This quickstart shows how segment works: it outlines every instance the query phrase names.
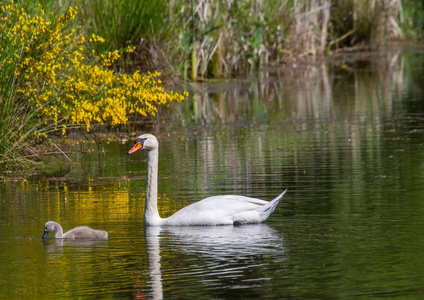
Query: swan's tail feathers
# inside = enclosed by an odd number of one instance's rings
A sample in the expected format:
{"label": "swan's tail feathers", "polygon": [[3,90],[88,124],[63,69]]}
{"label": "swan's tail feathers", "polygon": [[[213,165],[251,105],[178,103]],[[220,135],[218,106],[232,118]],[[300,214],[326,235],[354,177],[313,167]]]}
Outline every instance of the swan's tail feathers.
{"label": "swan's tail feathers", "polygon": [[271,201],[271,203],[277,201],[277,205],[278,203],[283,197],[287,191],[289,189],[287,189],[285,190],[279,195],[274,199]]}
{"label": "swan's tail feathers", "polygon": [[268,218],[270,214],[274,211],[276,207],[283,197],[287,191],[287,189],[286,189],[279,195],[276,198],[269,202],[266,207],[262,213],[266,215],[266,218]]}

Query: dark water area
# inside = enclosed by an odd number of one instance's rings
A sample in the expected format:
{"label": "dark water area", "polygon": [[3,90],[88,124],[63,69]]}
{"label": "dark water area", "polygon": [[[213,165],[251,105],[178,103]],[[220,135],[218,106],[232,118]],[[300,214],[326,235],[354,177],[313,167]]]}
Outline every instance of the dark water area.
{"label": "dark water area", "polygon": [[[422,299],[424,295],[424,57],[424,51],[414,46],[354,59],[346,58],[306,65],[294,65],[266,72],[258,79],[190,85],[190,99],[165,110],[145,130],[157,135],[160,143],[159,170],[159,212],[163,218],[190,204],[209,196],[223,194],[238,194],[270,200],[287,188],[285,197],[265,224],[240,226],[192,227],[143,227],[147,163],[145,152],[126,155],[137,132],[130,132],[123,142],[103,142],[102,148],[93,143],[79,143],[69,155],[72,164],[62,157],[47,158],[47,165],[39,172],[24,179],[8,176],[0,184],[0,298],[64,298],[219,299],[395,299]],[[108,241],[42,240],[43,226],[49,219],[61,223],[65,230],[84,225],[109,231]]]}

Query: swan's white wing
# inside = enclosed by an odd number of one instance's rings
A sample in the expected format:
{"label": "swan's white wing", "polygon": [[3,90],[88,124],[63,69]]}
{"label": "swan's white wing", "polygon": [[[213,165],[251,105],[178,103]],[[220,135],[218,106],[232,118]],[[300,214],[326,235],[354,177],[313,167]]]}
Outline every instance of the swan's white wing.
{"label": "swan's white wing", "polygon": [[207,198],[186,207],[178,211],[170,217],[165,219],[165,225],[177,225],[181,226],[188,225],[230,225],[242,220],[239,220],[240,216],[243,220],[247,215],[248,219],[257,219],[260,213],[269,202],[259,199],[235,195],[226,195],[224,196],[215,196]]}

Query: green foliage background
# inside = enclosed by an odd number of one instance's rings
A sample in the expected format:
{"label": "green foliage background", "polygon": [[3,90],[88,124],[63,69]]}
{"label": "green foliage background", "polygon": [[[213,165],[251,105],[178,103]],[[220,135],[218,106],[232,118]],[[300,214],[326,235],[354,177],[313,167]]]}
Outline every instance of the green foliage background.
{"label": "green foliage background", "polygon": [[[78,6],[81,12],[78,21],[87,31],[104,37],[109,42],[105,48],[119,49],[131,44],[137,47],[136,52],[131,55],[129,60],[122,60],[120,66],[126,69],[160,70],[169,76],[194,80],[213,77],[228,77],[258,69],[262,65],[277,64],[283,61],[301,59],[306,56],[332,53],[354,48],[362,50],[381,48],[387,41],[406,39],[419,39],[423,38],[424,10],[424,2],[420,0],[313,0],[309,1],[253,0],[232,1],[228,0],[153,1],[143,0],[69,0],[60,1],[44,0],[40,2],[45,9],[55,11],[64,11],[69,5]],[[25,5],[29,6],[34,5],[26,1]]]}

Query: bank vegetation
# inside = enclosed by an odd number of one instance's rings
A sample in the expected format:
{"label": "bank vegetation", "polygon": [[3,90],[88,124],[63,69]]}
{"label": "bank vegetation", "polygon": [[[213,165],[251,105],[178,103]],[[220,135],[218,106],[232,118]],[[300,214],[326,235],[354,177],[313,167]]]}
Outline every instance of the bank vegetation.
{"label": "bank vegetation", "polygon": [[254,72],[265,66],[275,66],[319,56],[354,51],[378,50],[389,42],[405,39],[419,39],[423,37],[424,5],[420,0],[313,0],[308,1],[290,0],[170,0],[46,0],[38,1],[10,0],[1,2],[0,19],[0,165],[8,167],[19,165],[25,166],[38,156],[34,148],[39,142],[52,142],[51,135],[66,135],[71,128],[83,128],[88,132],[94,124],[112,126],[128,123],[131,118],[155,115],[158,106],[185,99],[188,95],[166,91],[159,77],[161,72],[168,79],[192,81],[233,77]]}
{"label": "bank vegetation", "polygon": [[261,66],[276,65],[289,61],[296,61],[315,56],[336,54],[340,52],[374,50],[382,47],[390,41],[406,39],[418,39],[423,37],[424,11],[424,3],[419,0],[311,0],[307,1],[289,0],[174,0],[170,1],[164,0],[66,0],[62,1],[44,0],[44,6],[52,10],[66,9],[70,5],[77,5],[82,10],[78,20],[87,31],[104,37],[108,42],[107,47],[118,49],[131,45],[136,47],[125,67],[129,69],[160,70],[170,76],[187,80],[200,80],[208,78],[230,77],[258,70]]}
{"label": "bank vegetation", "polygon": [[181,101],[188,95],[166,91],[162,85],[157,72],[141,74],[138,70],[128,74],[115,70],[113,67],[121,57],[134,51],[134,46],[128,46],[120,50],[102,50],[105,39],[94,34],[87,35],[74,22],[78,12],[78,8],[70,7],[63,13],[46,12],[40,5],[28,12],[23,6],[7,1],[0,4],[0,164],[7,167],[24,166],[38,157],[35,145],[47,141],[54,145],[50,135],[66,135],[68,129],[74,127],[83,127],[88,132],[93,124],[107,124],[114,126],[128,123],[130,117],[135,115],[146,116],[154,116],[159,105],[166,105],[172,101]]}

